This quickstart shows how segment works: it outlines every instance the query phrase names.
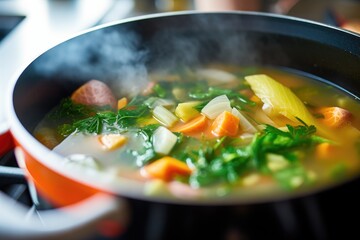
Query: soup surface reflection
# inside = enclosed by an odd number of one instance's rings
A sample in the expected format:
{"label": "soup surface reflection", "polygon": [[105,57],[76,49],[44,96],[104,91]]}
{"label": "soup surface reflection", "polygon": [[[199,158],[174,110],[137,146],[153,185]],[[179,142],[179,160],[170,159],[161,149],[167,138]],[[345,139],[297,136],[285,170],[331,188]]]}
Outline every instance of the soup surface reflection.
{"label": "soup surface reflection", "polygon": [[246,198],[306,192],[327,187],[354,177],[359,173],[360,113],[359,101],[351,95],[324,82],[313,79],[307,75],[290,71],[270,68],[214,65],[196,69],[183,68],[166,72],[154,72],[149,74],[147,84],[136,93],[123,95],[99,80],[92,80],[79,87],[50,112],[37,127],[34,134],[39,141],[64,157],[64,163],[71,168],[83,169],[85,174],[90,172],[109,177],[115,182],[127,179],[141,183],[143,194],[168,198],[205,199],[211,197]]}

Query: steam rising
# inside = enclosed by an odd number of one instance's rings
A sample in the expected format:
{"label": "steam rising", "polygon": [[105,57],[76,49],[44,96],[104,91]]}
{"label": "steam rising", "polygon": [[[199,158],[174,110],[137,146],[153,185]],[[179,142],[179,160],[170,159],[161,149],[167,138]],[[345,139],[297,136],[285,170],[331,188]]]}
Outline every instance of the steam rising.
{"label": "steam rising", "polygon": [[96,79],[107,82],[112,88],[114,92],[118,91],[123,94],[125,88],[127,92],[136,92],[146,84],[148,77],[147,69],[145,64],[147,53],[140,44],[139,36],[129,30],[125,32],[100,30],[89,33],[70,40],[52,49],[40,58],[35,68],[40,75],[51,79],[51,77],[61,78],[72,81],[79,80],[83,82],[92,79]]}
{"label": "steam rising", "polygon": [[[47,78],[62,78],[68,81],[74,81],[78,79],[82,82],[92,79],[104,81],[111,86],[114,91],[120,94],[136,93],[145,87],[149,78],[148,73],[154,70],[172,70],[183,66],[192,68],[212,62],[227,63],[241,65],[260,65],[267,62],[273,62],[280,63],[286,61],[286,54],[281,54],[282,47],[260,30],[260,35],[251,29],[263,29],[265,26],[253,25],[248,22],[243,23],[237,15],[228,15],[220,17],[213,15],[201,15],[187,16],[180,16],[189,22],[179,25],[183,20],[177,16],[164,19],[152,19],[153,23],[149,20],[129,28],[125,25],[119,26],[113,26],[93,31],[70,40],[52,49],[39,58],[36,63],[35,68],[40,76]],[[147,31],[148,27],[154,28]]]}

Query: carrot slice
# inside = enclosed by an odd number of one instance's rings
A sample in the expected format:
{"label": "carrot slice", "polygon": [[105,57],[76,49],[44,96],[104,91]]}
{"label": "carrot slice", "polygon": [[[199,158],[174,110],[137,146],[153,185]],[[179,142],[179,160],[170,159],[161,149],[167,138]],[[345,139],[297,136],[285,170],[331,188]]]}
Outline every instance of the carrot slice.
{"label": "carrot slice", "polygon": [[117,102],[110,88],[104,83],[100,81],[96,80],[92,80],[79,87],[76,91],[75,90],[71,96],[71,98],[74,102],[79,103],[84,105],[103,106],[109,105],[113,108],[115,109],[116,107]]}
{"label": "carrot slice", "polygon": [[172,130],[173,132],[192,133],[200,131],[204,129],[207,124],[207,118],[203,115],[201,115],[197,117],[184,124],[180,125],[180,126],[173,129]]}
{"label": "carrot slice", "polygon": [[185,175],[183,176],[189,175],[192,171],[188,166],[187,164],[177,159],[167,156],[165,156],[155,161],[144,167],[144,170],[147,175],[152,178],[156,178],[161,179],[165,181],[169,181],[173,179],[176,175]]}
{"label": "carrot slice", "polygon": [[328,126],[333,128],[337,128],[342,126],[346,123],[350,121],[351,119],[352,114],[347,110],[339,107],[326,107],[319,109],[319,111],[318,112],[323,115],[324,119],[323,117],[322,122]]}
{"label": "carrot slice", "polygon": [[235,116],[229,112],[225,111],[219,115],[214,121],[211,126],[211,130],[214,135],[218,137],[227,136],[233,136],[237,135],[239,129],[239,125],[240,119]]}
{"label": "carrot slice", "polygon": [[119,99],[117,103],[117,109],[119,110],[123,108],[127,105],[128,101],[126,97],[122,97],[124,98]]}

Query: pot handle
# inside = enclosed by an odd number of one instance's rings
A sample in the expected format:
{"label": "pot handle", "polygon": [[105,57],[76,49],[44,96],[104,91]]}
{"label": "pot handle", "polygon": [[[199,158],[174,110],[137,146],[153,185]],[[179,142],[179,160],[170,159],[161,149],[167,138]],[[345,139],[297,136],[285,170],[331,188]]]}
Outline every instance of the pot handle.
{"label": "pot handle", "polygon": [[[27,217],[28,210],[22,205],[16,202],[0,192],[0,204],[1,208],[0,215],[0,239],[80,239],[91,236],[91,234],[95,234],[97,230],[104,234],[114,235],[120,233],[123,229],[124,225],[119,225],[119,220],[123,223],[127,221],[124,216],[127,209],[126,204],[121,200],[102,193],[97,194],[79,203],[55,210],[47,210],[39,211],[39,217],[32,215]],[[120,215],[122,219],[118,219]]]}
{"label": "pot handle", "polygon": [[[103,193],[96,194],[87,199],[75,204],[53,210],[47,210],[37,211],[40,217],[36,217],[33,213],[31,216],[26,217],[28,211],[26,207],[16,202],[0,192],[0,204],[1,208],[0,215],[0,239],[82,239],[98,232],[104,235],[111,236],[118,235],[126,228],[129,218],[129,208],[125,200]],[[17,158],[22,156],[21,150],[15,149],[15,154]],[[30,191],[33,183],[29,182]]]}

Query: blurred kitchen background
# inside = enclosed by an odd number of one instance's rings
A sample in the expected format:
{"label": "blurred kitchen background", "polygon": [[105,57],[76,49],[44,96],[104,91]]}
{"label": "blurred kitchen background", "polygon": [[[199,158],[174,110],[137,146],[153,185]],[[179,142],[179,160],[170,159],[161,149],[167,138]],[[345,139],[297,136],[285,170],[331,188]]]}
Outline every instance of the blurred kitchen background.
{"label": "blurred kitchen background", "polygon": [[[270,12],[290,15],[310,19],[328,24],[347,27],[346,24],[350,21],[360,21],[360,1],[350,0],[278,0],[237,0],[131,0],[0,0],[0,86],[5,86],[11,77],[39,54],[59,42],[85,29],[101,24],[117,20],[146,14],[173,11],[188,10],[221,10],[229,8],[229,1],[238,9]],[[217,2],[217,5],[208,6],[206,2]]]}

